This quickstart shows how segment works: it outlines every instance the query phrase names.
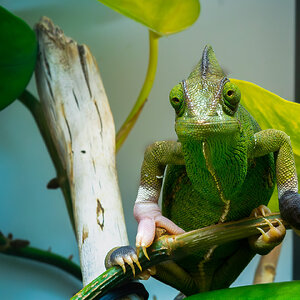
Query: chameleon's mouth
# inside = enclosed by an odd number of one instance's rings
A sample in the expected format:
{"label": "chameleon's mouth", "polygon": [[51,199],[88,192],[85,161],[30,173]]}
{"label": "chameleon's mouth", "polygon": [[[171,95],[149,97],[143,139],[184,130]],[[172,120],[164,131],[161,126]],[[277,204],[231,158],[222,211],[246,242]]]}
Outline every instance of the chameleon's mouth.
{"label": "chameleon's mouth", "polygon": [[193,119],[195,120],[184,121],[186,120],[177,120],[175,125],[175,129],[178,136],[180,140],[185,139],[190,139],[190,138],[198,140],[209,137],[213,137],[220,134],[225,135],[231,135],[236,133],[239,131],[240,125],[237,120],[223,121],[214,122],[212,121]]}

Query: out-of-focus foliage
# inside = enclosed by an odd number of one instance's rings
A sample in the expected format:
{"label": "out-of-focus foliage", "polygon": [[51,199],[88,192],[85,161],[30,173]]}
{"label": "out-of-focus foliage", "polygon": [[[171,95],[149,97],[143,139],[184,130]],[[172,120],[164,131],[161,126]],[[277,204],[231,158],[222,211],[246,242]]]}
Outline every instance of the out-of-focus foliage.
{"label": "out-of-focus foliage", "polygon": [[[242,96],[241,101],[242,105],[247,109],[260,125],[262,129],[272,128],[284,131],[286,133],[290,136],[294,154],[298,175],[298,180],[300,177],[300,140],[299,136],[300,128],[300,104],[288,101],[271,92],[264,89],[252,83],[245,81],[233,79],[229,79],[240,88]],[[278,200],[277,191],[275,191],[268,206],[274,212],[279,211],[278,206]]]}
{"label": "out-of-focus foliage", "polygon": [[172,34],[183,30],[192,25],[198,18],[200,11],[200,5],[199,0],[122,0],[97,0],[100,2],[122,14],[146,26],[151,30],[162,36]]}

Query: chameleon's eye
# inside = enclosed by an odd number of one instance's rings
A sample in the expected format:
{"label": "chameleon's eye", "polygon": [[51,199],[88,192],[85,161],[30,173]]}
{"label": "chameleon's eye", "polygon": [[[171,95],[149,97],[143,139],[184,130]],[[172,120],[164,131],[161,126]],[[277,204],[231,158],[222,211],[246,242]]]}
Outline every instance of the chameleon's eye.
{"label": "chameleon's eye", "polygon": [[181,115],[183,111],[182,109],[183,107],[183,100],[176,97],[174,97],[170,99],[170,102],[173,107],[175,110],[177,114],[177,115]]}
{"label": "chameleon's eye", "polygon": [[184,96],[181,84],[177,84],[171,91],[170,94],[170,102],[173,107],[175,110],[177,115],[180,116],[183,114],[184,108]]}
{"label": "chameleon's eye", "polygon": [[241,97],[241,93],[238,87],[234,84],[230,82],[228,82],[224,85],[223,92],[223,96],[225,105],[234,113],[237,109]]}

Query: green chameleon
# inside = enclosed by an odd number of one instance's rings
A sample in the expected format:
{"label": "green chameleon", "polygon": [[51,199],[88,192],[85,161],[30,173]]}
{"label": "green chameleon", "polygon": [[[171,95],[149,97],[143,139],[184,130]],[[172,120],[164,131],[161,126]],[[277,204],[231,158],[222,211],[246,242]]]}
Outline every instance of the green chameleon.
{"label": "green chameleon", "polygon": [[[134,208],[134,215],[139,224],[136,239],[136,249],[142,248],[147,257],[146,248],[152,244],[157,227],[164,228],[169,234],[177,234],[214,224],[241,219],[250,216],[264,215],[270,213],[267,206],[277,181],[280,209],[282,217],[294,227],[300,230],[300,196],[298,192],[298,183],[293,154],[289,137],[283,132],[275,129],[261,130],[258,124],[240,103],[242,96],[238,87],[227,78],[218,63],[211,46],[206,46],[203,52],[202,58],[187,79],[176,85],[170,92],[170,102],[176,113],[175,128],[179,141],[163,141],[152,144],[146,150],[141,172],[141,179],[136,202]],[[190,295],[200,292],[229,287],[256,253],[266,254],[282,241],[285,233],[285,227],[278,221],[278,227],[270,226],[270,230],[254,239],[242,240],[221,246],[214,246],[175,261],[167,261],[156,266],[154,277],[176,288],[186,295]],[[106,260],[106,266],[119,265],[125,270],[124,263],[139,265],[134,249],[128,246],[119,248],[109,253]],[[161,210],[157,204],[163,180],[165,176]]]}

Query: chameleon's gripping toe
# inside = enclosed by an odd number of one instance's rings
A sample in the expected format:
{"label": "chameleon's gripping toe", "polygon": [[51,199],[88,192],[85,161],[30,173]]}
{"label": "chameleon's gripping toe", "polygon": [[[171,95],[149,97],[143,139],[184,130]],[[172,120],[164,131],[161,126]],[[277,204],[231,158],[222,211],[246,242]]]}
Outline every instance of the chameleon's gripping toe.
{"label": "chameleon's gripping toe", "polygon": [[138,260],[138,257],[136,253],[134,248],[130,246],[122,246],[124,247],[120,247],[112,249],[107,255],[105,260],[105,264],[106,268],[109,268],[113,266],[120,266],[125,274],[126,272],[126,263],[130,266],[132,270],[133,276],[135,276],[135,269],[134,262],[142,272],[142,268]]}
{"label": "chameleon's gripping toe", "polygon": [[[256,228],[260,231],[261,235],[252,237],[248,239],[250,246],[255,252],[259,254],[264,255],[268,253],[275,247],[281,243],[284,238],[286,231],[284,225],[277,218],[276,220],[279,225],[275,226],[267,219],[264,219],[269,226],[269,230],[266,232],[261,229],[260,227]],[[253,210],[250,216],[254,216],[257,217],[261,216],[265,217],[266,215],[271,214],[270,209],[263,205],[262,205],[257,208]]]}
{"label": "chameleon's gripping toe", "polygon": [[252,210],[251,215],[250,213],[250,217],[260,217],[260,216],[264,217],[270,214],[271,214],[271,210],[266,206],[264,205],[260,205],[260,206]]}
{"label": "chameleon's gripping toe", "polygon": [[156,203],[136,203],[134,207],[134,215],[138,223],[138,229],[136,237],[136,247],[138,250],[142,248],[144,255],[149,259],[146,249],[148,247],[152,244],[155,238],[158,227],[166,230],[170,234],[180,234],[186,232],[170,220],[162,215],[161,211],[159,207]]}
{"label": "chameleon's gripping toe", "polygon": [[142,247],[138,247],[136,248],[137,254],[137,256],[139,256],[140,248],[142,248],[143,253],[145,257],[149,260],[150,260],[149,256],[148,255],[146,246],[140,246]]}
{"label": "chameleon's gripping toe", "polygon": [[282,218],[286,221],[299,233],[300,229],[300,196],[298,193],[291,191],[286,191],[279,199],[279,205],[280,211]]}

